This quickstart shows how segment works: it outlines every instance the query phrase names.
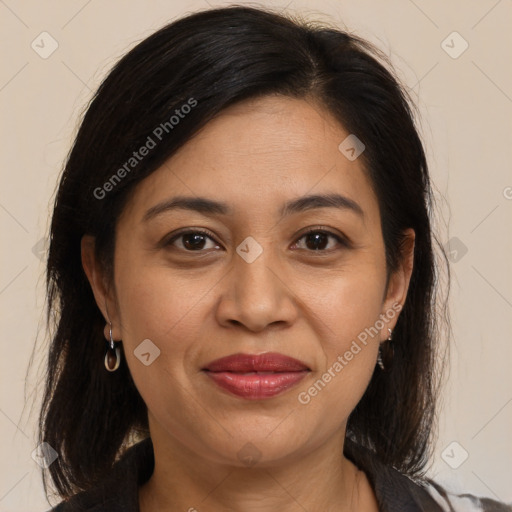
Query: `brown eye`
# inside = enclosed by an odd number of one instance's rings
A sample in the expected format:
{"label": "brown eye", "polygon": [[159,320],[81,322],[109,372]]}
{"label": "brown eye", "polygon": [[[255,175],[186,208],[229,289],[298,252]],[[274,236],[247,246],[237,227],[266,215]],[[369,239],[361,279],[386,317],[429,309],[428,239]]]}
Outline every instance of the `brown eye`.
{"label": "brown eye", "polygon": [[[211,249],[220,248],[220,246],[214,239],[210,233],[200,230],[189,230],[189,231],[178,233],[164,243],[165,246],[171,246],[180,250],[188,252],[202,252]],[[295,244],[294,248],[304,249],[308,251],[323,252],[329,252],[336,249],[336,245],[347,247],[348,243],[340,236],[329,231],[314,229],[302,235]]]}
{"label": "brown eye", "polygon": [[[211,236],[205,232],[200,230],[182,232],[172,237],[165,245],[168,246],[173,246],[179,249],[189,252],[198,252],[209,249],[218,248],[219,246]],[[209,241],[211,242],[209,247],[207,246]]]}
{"label": "brown eye", "polygon": [[[343,246],[347,245],[341,237],[328,231],[320,230],[313,230],[304,234],[295,245],[299,248],[311,251],[328,251],[336,248],[336,243]],[[303,244],[299,244],[301,240],[305,240]]]}

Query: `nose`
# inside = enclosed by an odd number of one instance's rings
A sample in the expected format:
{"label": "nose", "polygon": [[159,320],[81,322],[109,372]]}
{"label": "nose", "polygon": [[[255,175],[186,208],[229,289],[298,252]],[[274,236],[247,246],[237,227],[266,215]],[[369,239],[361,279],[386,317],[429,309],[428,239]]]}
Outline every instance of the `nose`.
{"label": "nose", "polygon": [[263,331],[270,326],[277,327],[283,327],[291,325],[295,320],[298,314],[297,299],[292,290],[291,283],[287,282],[286,274],[273,254],[271,249],[266,248],[257,259],[249,263],[237,254],[234,255],[231,269],[222,281],[221,290],[221,295],[216,312],[219,323],[224,326],[240,325],[253,332]]}

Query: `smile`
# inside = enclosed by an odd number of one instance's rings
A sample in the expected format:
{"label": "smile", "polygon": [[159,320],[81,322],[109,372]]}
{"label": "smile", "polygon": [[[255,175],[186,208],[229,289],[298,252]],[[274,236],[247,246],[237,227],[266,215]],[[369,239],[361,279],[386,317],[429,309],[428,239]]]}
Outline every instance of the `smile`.
{"label": "smile", "polygon": [[282,393],[299,383],[311,370],[305,363],[294,358],[278,353],[265,353],[257,355],[239,353],[214,360],[201,370],[218,386],[229,393],[248,400],[258,400],[270,398]]}

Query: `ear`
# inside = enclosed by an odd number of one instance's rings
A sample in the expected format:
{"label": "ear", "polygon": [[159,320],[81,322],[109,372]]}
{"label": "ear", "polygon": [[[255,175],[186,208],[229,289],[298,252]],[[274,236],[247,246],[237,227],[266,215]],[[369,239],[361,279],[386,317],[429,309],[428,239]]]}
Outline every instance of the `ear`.
{"label": "ear", "polygon": [[116,300],[104,270],[96,257],[95,248],[95,238],[89,235],[84,235],[81,240],[81,255],[82,265],[91,287],[97,304],[105,319],[106,325],[104,331],[105,338],[109,341],[110,333],[109,335],[110,321],[112,324],[112,335],[114,340],[120,340],[120,327],[118,310]]}
{"label": "ear", "polygon": [[401,258],[398,268],[390,276],[383,307],[382,314],[387,318],[389,318],[381,332],[381,340],[387,340],[389,333],[387,328],[394,329],[397,322],[399,314],[406,300],[408,290],[413,268],[414,262],[415,232],[411,227],[404,231],[404,239],[401,248]]}

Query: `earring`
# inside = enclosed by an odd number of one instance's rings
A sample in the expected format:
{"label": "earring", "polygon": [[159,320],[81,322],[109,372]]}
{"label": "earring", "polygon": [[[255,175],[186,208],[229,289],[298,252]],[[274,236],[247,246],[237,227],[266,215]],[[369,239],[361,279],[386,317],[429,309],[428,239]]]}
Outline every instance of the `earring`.
{"label": "earring", "polygon": [[104,361],[105,367],[109,372],[114,372],[119,368],[121,359],[121,354],[120,347],[116,346],[116,342],[113,340],[112,333],[112,325],[110,321],[109,322],[110,326],[109,327],[110,342],[107,342],[107,349],[105,355]]}
{"label": "earring", "polygon": [[[381,370],[387,372],[390,370],[393,358],[394,358],[394,348],[392,342],[392,329],[388,328],[389,335],[387,339],[388,343],[383,342],[379,347],[377,362]],[[383,358],[385,361],[384,363]]]}

